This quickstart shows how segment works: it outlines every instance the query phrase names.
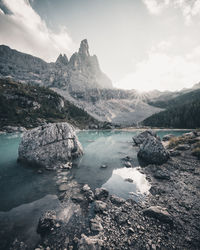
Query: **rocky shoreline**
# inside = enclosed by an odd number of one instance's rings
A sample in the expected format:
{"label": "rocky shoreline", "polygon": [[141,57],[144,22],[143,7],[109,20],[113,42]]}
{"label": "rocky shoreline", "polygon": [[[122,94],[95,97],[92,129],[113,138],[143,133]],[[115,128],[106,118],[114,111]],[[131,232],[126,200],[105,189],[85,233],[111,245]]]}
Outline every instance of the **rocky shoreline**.
{"label": "rocky shoreline", "polygon": [[[37,231],[41,235],[41,240],[35,249],[39,250],[60,249],[128,249],[199,249],[200,243],[200,203],[199,199],[200,195],[200,162],[197,157],[193,155],[193,150],[199,141],[200,132],[188,134],[174,142],[165,143],[170,153],[170,158],[160,165],[149,164],[144,167],[140,168],[141,173],[145,173],[151,185],[150,194],[142,202],[137,202],[132,199],[125,200],[114,195],[110,195],[107,190],[98,188],[92,191],[87,184],[82,186],[71,177],[69,169],[65,169],[61,168],[56,170],[60,194],[59,198],[62,205],[62,211],[52,210],[46,212],[39,220]],[[13,243],[11,249],[29,249],[24,243],[16,239]],[[183,141],[187,147],[183,147]]]}

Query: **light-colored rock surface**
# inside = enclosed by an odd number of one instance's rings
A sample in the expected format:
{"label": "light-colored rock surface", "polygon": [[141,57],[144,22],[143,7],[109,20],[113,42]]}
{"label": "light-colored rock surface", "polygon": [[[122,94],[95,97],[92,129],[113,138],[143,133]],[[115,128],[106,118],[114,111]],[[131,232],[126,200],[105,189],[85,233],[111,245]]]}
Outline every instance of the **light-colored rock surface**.
{"label": "light-colored rock surface", "polygon": [[79,239],[78,249],[81,250],[100,250],[102,249],[103,241],[94,236],[95,237],[87,237],[86,235],[82,234],[81,237],[80,241]]}
{"label": "light-colored rock surface", "polygon": [[19,155],[18,159],[21,161],[46,167],[51,168],[59,167],[61,165],[65,164],[72,159],[76,158],[82,155],[83,153],[81,145],[78,140],[74,128],[70,124],[66,123],[56,123],[54,124],[50,124],[43,126],[38,127],[28,131],[23,134],[22,140],[19,146]]}

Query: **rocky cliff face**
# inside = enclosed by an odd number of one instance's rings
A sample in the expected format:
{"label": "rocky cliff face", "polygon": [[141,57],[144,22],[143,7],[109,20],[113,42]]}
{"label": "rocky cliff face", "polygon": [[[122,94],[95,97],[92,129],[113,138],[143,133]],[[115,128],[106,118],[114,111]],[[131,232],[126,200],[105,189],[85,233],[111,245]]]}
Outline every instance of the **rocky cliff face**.
{"label": "rocky cliff face", "polygon": [[59,55],[55,63],[48,63],[44,61],[39,58],[11,49],[7,46],[3,45],[0,46],[0,77],[11,77],[18,81],[35,83],[41,85],[61,88],[70,91],[84,90],[87,88],[112,88],[112,84],[110,80],[101,70],[96,56],[90,56],[89,51],[89,47],[86,39],[81,42],[79,51],[74,53],[68,61],[67,55]]}
{"label": "rocky cliff face", "polygon": [[0,45],[0,78],[10,77],[23,83],[30,83],[49,87],[63,96],[68,100],[80,108],[85,110],[92,116],[101,121],[106,121],[127,126],[134,125],[160,110],[159,108],[153,107],[147,104],[145,95],[139,95],[135,90],[129,91],[121,90],[112,88],[112,84],[109,78],[101,71],[97,57],[94,55],[91,57],[87,40],[86,39],[81,42],[79,51],[74,53],[69,60],[65,54],[64,55],[60,54],[55,63],[48,63],[36,57],[16,51],[4,45]]}

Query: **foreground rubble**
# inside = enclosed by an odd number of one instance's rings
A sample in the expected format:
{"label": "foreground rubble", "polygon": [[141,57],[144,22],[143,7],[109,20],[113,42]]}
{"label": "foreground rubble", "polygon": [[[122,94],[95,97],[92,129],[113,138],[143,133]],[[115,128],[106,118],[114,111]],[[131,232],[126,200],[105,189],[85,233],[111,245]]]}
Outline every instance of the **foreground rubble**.
{"label": "foreground rubble", "polygon": [[[153,164],[145,166],[141,170],[147,177],[151,184],[150,194],[141,202],[137,202],[131,199],[125,200],[121,198],[110,194],[107,190],[100,188],[93,190],[86,184],[82,186],[72,179],[67,181],[65,190],[60,192],[60,199],[62,203],[63,211],[68,208],[67,213],[64,212],[50,211],[44,214],[40,219],[37,229],[41,236],[41,241],[36,250],[43,249],[85,249],[83,250],[117,249],[199,249],[200,243],[200,162],[196,156],[192,155],[194,146],[189,136],[189,140],[183,142],[189,146],[180,149],[176,146],[170,148],[170,150],[180,152],[175,156],[171,156],[169,160],[160,166]],[[197,143],[198,134],[193,137],[193,142]]]}

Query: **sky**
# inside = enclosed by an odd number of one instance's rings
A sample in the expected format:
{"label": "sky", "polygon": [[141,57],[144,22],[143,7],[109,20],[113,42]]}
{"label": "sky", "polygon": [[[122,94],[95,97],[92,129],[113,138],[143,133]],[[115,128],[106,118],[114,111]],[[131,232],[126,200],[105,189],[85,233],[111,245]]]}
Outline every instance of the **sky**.
{"label": "sky", "polygon": [[55,0],[0,0],[0,44],[4,44],[23,52],[32,54],[41,58],[48,62],[55,61],[60,53],[66,53],[69,58],[78,49],[81,40],[87,38],[89,45],[91,54],[97,54],[101,68],[111,79],[115,87],[126,89],[136,89],[142,91],[147,91],[156,89],[161,90],[177,90],[190,87],[200,81],[200,0]]}

